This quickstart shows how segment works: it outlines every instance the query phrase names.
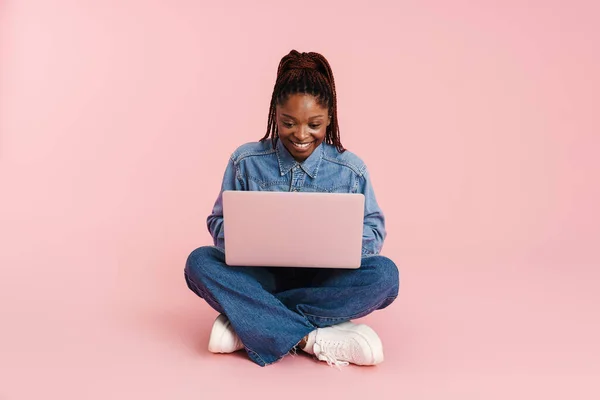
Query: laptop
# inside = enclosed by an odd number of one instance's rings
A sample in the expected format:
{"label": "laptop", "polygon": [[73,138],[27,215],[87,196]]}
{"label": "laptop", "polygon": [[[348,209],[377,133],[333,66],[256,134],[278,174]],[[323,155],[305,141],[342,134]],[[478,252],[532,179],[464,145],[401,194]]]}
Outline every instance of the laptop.
{"label": "laptop", "polygon": [[364,194],[254,191],[223,191],[223,208],[226,264],[232,266],[292,267],[356,269],[360,267],[362,251],[362,239],[364,215]]}

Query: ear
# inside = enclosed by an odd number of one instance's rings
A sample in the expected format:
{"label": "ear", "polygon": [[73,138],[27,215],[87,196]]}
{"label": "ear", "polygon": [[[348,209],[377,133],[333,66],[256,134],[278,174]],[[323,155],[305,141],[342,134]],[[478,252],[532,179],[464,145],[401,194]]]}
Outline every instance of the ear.
{"label": "ear", "polygon": [[329,114],[328,119],[327,126],[329,126],[332,120],[332,116],[330,115]]}

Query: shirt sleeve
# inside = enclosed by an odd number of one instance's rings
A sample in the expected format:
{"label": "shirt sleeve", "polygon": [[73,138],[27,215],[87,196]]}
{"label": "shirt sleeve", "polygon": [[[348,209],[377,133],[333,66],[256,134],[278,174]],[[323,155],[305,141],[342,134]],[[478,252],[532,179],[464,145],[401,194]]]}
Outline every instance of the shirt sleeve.
{"label": "shirt sleeve", "polygon": [[243,181],[239,172],[239,166],[235,164],[234,160],[232,155],[227,165],[224,175],[220,191],[211,213],[207,218],[207,227],[213,239],[214,245],[223,249],[225,248],[224,239],[223,208],[222,195],[225,190],[244,190]]}
{"label": "shirt sleeve", "polygon": [[362,255],[366,256],[379,254],[383,246],[384,241],[387,234],[385,228],[385,220],[384,215],[377,202],[369,174],[366,168],[358,179],[358,192],[364,194],[365,198],[365,204],[363,230],[362,247]]}

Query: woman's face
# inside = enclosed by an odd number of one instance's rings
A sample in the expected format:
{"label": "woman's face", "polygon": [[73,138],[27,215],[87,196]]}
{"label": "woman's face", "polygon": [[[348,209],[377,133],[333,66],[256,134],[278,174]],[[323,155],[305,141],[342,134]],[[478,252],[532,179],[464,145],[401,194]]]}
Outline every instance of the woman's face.
{"label": "woman's face", "polygon": [[282,105],[277,105],[276,110],[276,114],[279,138],[288,151],[297,161],[301,162],[307,159],[312,153],[325,139],[327,126],[330,124],[330,120],[327,108],[323,108],[318,102],[316,97],[306,94],[294,94],[289,96],[286,102]]}

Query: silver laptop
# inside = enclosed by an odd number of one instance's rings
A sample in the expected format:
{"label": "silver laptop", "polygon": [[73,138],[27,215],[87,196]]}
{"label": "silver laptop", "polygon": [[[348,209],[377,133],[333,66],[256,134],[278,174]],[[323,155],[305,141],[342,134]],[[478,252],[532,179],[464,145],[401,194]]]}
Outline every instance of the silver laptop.
{"label": "silver laptop", "polygon": [[362,250],[362,240],[364,213],[364,194],[289,192],[248,191],[223,191],[223,209],[226,265],[235,266],[300,267],[355,269],[360,267]]}

